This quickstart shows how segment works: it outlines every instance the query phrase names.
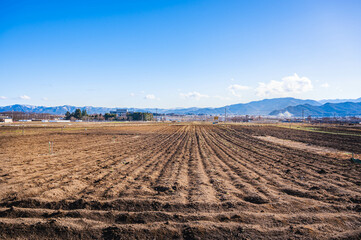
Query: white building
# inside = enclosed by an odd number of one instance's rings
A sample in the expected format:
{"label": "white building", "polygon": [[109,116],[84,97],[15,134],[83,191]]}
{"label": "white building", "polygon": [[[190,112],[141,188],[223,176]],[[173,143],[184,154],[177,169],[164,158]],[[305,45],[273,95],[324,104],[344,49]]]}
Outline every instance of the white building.
{"label": "white building", "polygon": [[0,122],[8,123],[12,123],[13,122],[12,118],[3,116],[0,116]]}
{"label": "white building", "polygon": [[124,108],[122,109],[116,109],[116,111],[110,111],[111,114],[116,114],[117,117],[126,117],[128,112],[128,109]]}

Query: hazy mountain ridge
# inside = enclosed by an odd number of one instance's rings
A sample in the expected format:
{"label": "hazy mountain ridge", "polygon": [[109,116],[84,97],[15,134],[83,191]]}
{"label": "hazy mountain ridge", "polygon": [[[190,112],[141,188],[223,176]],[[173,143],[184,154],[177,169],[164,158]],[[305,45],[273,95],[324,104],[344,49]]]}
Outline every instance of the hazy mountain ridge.
{"label": "hazy mountain ridge", "polygon": [[318,102],[322,103],[320,104],[331,103],[340,103],[351,102],[358,103],[356,102],[361,102],[361,96],[360,98],[354,99],[327,99],[319,100]]}
{"label": "hazy mountain ridge", "polygon": [[[321,105],[320,103],[314,100],[306,100],[291,98],[274,98],[272,99],[266,99],[259,101],[254,101],[249,103],[243,104],[239,104],[231,105],[227,107],[227,111],[232,114],[249,115],[267,115],[271,112],[268,110],[272,109],[271,111],[273,110],[282,109],[289,106],[294,106],[304,104],[308,104],[316,106]],[[223,110],[224,112],[224,108],[222,108]]]}
{"label": "hazy mountain ridge", "polygon": [[[285,108],[290,106],[294,106],[304,104],[308,104],[316,106],[320,105],[320,103],[314,100],[304,100],[292,98],[276,98],[272,99],[266,99],[247,103],[235,104],[226,106],[227,114],[247,115],[267,115],[272,111]],[[26,105],[15,104],[15,105],[0,107],[0,112],[15,111],[23,112],[46,113],[60,115],[64,114],[68,111],[73,112],[78,108],[87,110],[88,114],[101,113],[103,114],[115,110],[115,108],[97,107],[87,106],[83,107],[79,107],[67,105],[51,107]],[[136,111],[157,113],[164,113],[168,114],[172,113],[177,114],[198,114],[219,115],[225,113],[225,107],[211,108],[201,108],[193,107],[191,108],[161,109],[159,108],[127,108],[131,111]]]}
{"label": "hazy mountain ridge", "polygon": [[67,105],[51,107],[41,106],[23,105],[19,104],[15,104],[15,105],[0,107],[0,112],[2,112],[15,111],[29,113],[27,112],[40,113],[47,113],[57,115],[62,115],[66,113],[67,111],[72,112],[73,112],[78,108],[83,109],[81,110],[86,109],[89,114],[98,113],[105,113],[110,111],[114,109],[114,108],[97,107],[87,106],[83,107],[79,107]]}
{"label": "hazy mountain ridge", "polygon": [[[196,108],[198,107],[184,108],[165,109],[157,108],[126,108],[130,111],[148,112],[166,114],[190,114],[223,115],[226,107],[227,115],[276,115],[288,112],[295,116],[302,116],[302,111],[305,116],[332,116],[335,114],[338,116],[342,116],[346,114],[356,115],[361,113],[358,109],[358,104],[349,104],[352,103],[361,102],[361,98],[342,103],[327,103],[322,105],[319,101],[311,100],[305,100],[293,98],[274,98],[272,99],[266,99],[258,101],[254,101],[247,103],[234,104],[223,107],[213,108]],[[15,111],[21,112],[48,113],[58,115],[64,115],[67,111],[74,112],[76,108],[85,109],[90,114],[99,113],[104,114],[116,109],[117,108],[97,107],[87,106],[83,107],[79,107],[67,105],[50,107],[15,104],[15,105],[0,107],[0,112]],[[331,100],[335,102],[340,100]],[[320,102],[327,101],[329,100],[323,100]]]}
{"label": "hazy mountain ridge", "polygon": [[294,106],[290,106],[286,108],[280,110],[276,110],[272,111],[269,115],[278,116],[276,115],[284,114],[287,112],[291,114],[296,117],[300,117],[304,116],[305,117],[309,116],[316,117],[331,117],[336,116],[340,117],[349,116],[361,116],[361,102],[344,102],[342,103],[326,103],[320,106],[314,106],[307,104]]}
{"label": "hazy mountain ridge", "polygon": [[[294,106],[302,104],[321,105],[320,103],[314,100],[306,100],[291,98],[274,98],[272,99],[266,99],[258,101],[254,101],[247,103],[234,104],[216,108],[197,108],[197,107],[178,109],[157,109],[158,113],[164,113],[171,114],[169,113],[180,114],[192,114],[223,115],[226,107],[227,115],[268,115],[270,111],[284,108],[290,106]],[[156,112],[156,109],[136,109],[140,111],[145,111]]]}

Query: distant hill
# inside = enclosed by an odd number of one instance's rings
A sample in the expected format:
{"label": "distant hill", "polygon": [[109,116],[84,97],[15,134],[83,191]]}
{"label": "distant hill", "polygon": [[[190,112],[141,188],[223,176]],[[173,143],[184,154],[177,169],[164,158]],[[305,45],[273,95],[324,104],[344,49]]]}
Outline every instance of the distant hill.
{"label": "distant hill", "polygon": [[353,102],[358,103],[356,102],[361,102],[361,98],[357,98],[359,99],[329,99],[319,100],[318,102],[322,104],[329,103],[340,103],[349,102]]}
{"label": "distant hill", "polygon": [[47,113],[57,115],[62,115],[66,113],[67,111],[72,112],[73,112],[78,108],[83,109],[81,110],[86,109],[89,114],[97,113],[101,113],[103,114],[108,112],[114,109],[115,108],[95,107],[88,106],[84,107],[80,107],[70,106],[68,105],[51,107],[39,106],[25,105],[15,104],[15,105],[0,107],[0,112],[5,112],[9,111],[9,112],[13,111],[29,113],[31,112],[34,113]]}
{"label": "distant hill", "polygon": [[361,116],[361,102],[357,103],[351,102],[345,102],[343,103],[327,103],[323,105],[319,106],[314,106],[307,104],[294,106],[290,106],[286,108],[279,110],[271,111],[270,115],[276,116],[282,114],[289,113],[296,117],[301,117],[303,113],[305,117],[309,116],[316,117],[321,117],[344,116]]}
{"label": "distant hill", "polygon": [[[242,115],[267,115],[272,111],[285,108],[291,106],[306,104],[313,106],[318,106],[322,104],[314,100],[304,100],[292,98],[275,98],[273,99],[267,99],[241,104],[235,104],[226,106],[227,110],[227,114]],[[23,105],[17,104],[15,105],[0,107],[0,112],[13,111],[40,113],[47,113],[59,115],[65,114],[67,111],[74,112],[76,108],[86,109],[89,114],[100,113],[104,114],[116,109],[115,108],[95,107],[90,106],[82,107],[70,106],[68,105],[52,107],[39,106]],[[225,107],[213,108],[200,108],[194,107],[192,108],[162,109],[150,108],[128,108],[128,110],[133,111],[150,112],[155,113],[155,112],[168,114],[172,113],[177,114],[195,114],[220,115],[225,113]]]}
{"label": "distant hill", "polygon": [[294,106],[303,104],[307,104],[315,106],[317,106],[321,105],[320,103],[314,100],[304,100],[292,98],[274,98],[272,99],[266,99],[259,101],[254,101],[249,103],[243,104],[237,104],[228,106],[227,110],[231,113],[233,113],[241,115],[267,115],[271,112],[269,110],[273,111],[273,110],[285,108],[289,106]]}
{"label": "distant hill", "polygon": [[[226,106],[227,110],[227,114],[242,115],[268,115],[270,111],[276,110],[277,109],[281,109],[290,106],[294,106],[302,104],[308,104],[317,106],[321,104],[314,100],[304,100],[292,98],[275,98],[271,99],[267,99],[241,104],[235,104]],[[217,115],[224,114],[225,110],[225,107],[221,107],[217,108],[193,108],[177,109],[173,109],[165,110],[165,113],[186,114],[200,114]]]}

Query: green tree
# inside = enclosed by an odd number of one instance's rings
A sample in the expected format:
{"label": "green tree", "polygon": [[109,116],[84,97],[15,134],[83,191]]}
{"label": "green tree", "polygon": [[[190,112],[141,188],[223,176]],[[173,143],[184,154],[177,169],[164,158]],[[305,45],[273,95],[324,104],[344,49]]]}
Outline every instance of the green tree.
{"label": "green tree", "polygon": [[144,120],[147,121],[153,121],[153,114],[151,113],[144,113]]}
{"label": "green tree", "polygon": [[80,109],[76,109],[74,113],[74,117],[77,119],[81,119],[82,117],[82,113]]}
{"label": "green tree", "polygon": [[128,120],[133,121],[152,121],[153,119],[153,114],[151,113],[133,112],[135,113],[129,113],[127,116]]}
{"label": "green tree", "polygon": [[66,120],[70,120],[71,116],[71,114],[68,110],[65,114],[65,118]]}
{"label": "green tree", "polygon": [[112,120],[116,118],[116,114],[106,113],[105,112],[104,118],[107,120]]}
{"label": "green tree", "polygon": [[86,109],[83,109],[81,114],[83,117],[88,116]]}

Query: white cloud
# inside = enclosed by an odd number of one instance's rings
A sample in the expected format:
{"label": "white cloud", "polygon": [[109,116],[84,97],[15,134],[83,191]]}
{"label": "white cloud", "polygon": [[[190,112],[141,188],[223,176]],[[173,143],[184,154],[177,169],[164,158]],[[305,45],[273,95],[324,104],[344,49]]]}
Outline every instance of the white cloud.
{"label": "white cloud", "polygon": [[130,96],[133,97],[135,96],[135,93],[130,93]]}
{"label": "white cloud", "polygon": [[151,94],[147,94],[144,98],[148,100],[155,100],[156,99],[155,95]]}
{"label": "white cloud", "polygon": [[30,97],[26,95],[23,95],[19,97],[20,99],[25,100],[30,100],[31,98]]}
{"label": "white cloud", "polygon": [[8,98],[4,96],[0,96],[0,100],[4,100]]}
{"label": "white cloud", "polygon": [[300,77],[296,74],[293,74],[295,75],[285,77],[280,81],[271,80],[269,83],[259,83],[259,85],[256,89],[257,95],[261,97],[279,96],[283,97],[288,96],[295,94],[307,92],[312,90],[313,86],[311,80],[306,77]]}
{"label": "white cloud", "polygon": [[202,98],[207,98],[210,96],[202,94],[198,92],[192,91],[194,92],[184,93],[180,93],[180,96],[183,98],[187,99],[191,99],[200,100]]}
{"label": "white cloud", "polygon": [[48,98],[47,97],[43,97],[42,100],[44,101],[48,101]]}
{"label": "white cloud", "polygon": [[320,87],[325,88],[329,88],[330,85],[328,83],[324,83],[320,85],[322,86]]}
{"label": "white cloud", "polygon": [[237,85],[239,84],[232,84],[234,85],[230,85],[228,88],[228,89],[232,94],[233,95],[239,97],[241,97],[242,96],[240,92],[241,91],[249,90],[251,88],[247,86]]}

